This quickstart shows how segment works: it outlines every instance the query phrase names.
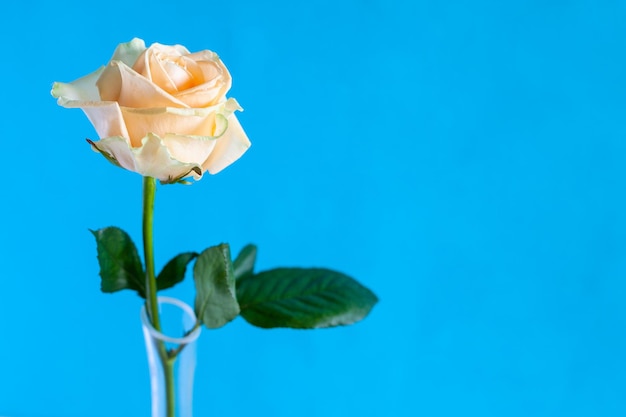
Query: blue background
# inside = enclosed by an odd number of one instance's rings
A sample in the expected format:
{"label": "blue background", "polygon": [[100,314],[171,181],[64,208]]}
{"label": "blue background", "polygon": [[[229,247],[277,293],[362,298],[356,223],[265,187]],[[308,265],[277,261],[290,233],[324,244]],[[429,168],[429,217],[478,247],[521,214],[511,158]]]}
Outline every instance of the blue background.
{"label": "blue background", "polygon": [[[622,1],[403,1],[399,0],[183,2],[113,0],[99,3],[39,1],[8,5],[0,15],[2,102],[2,203],[0,226],[0,414],[17,417],[149,416],[149,392],[147,367],[138,314],[141,300],[132,293],[100,294],[94,239],[87,230],[116,224],[140,242],[141,176],[111,166],[83,141],[96,133],[80,111],[59,108],[49,93],[53,81],[71,81],[107,62],[117,44],[138,36],[150,43],[183,44],[193,51],[210,49],[219,53],[234,77],[231,93],[246,110],[239,117],[254,145],[238,163],[189,187],[158,187],[155,226],[157,268],[176,253],[228,241],[236,252],[250,241],[259,245],[258,268],[282,266],[330,266],[356,277],[382,299],[367,319],[354,326],[320,331],[260,330],[239,319],[218,331],[204,331],[200,338],[195,405],[196,416],[620,416],[626,413],[626,47],[626,3]],[[190,280],[171,293],[191,302],[194,293]]]}

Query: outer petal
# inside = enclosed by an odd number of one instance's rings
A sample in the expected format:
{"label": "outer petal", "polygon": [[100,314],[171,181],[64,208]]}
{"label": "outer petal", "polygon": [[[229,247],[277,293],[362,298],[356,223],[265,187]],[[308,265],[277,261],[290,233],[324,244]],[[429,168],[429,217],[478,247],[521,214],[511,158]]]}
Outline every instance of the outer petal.
{"label": "outer petal", "polygon": [[203,171],[208,170],[210,174],[215,174],[222,170],[237,160],[244,154],[251,144],[248,138],[236,117],[234,113],[227,118],[228,123],[228,127],[223,135],[219,138],[213,151],[209,157],[202,165]]}
{"label": "outer petal", "polygon": [[99,69],[88,75],[70,83],[54,83],[51,93],[53,96],[58,98],[58,104],[67,108],[81,108],[85,113],[98,134],[100,138],[111,136],[129,136],[125,125],[119,105],[115,102],[100,101],[100,97],[96,85],[96,81],[104,71],[104,66]]}
{"label": "outer petal", "polygon": [[213,150],[217,142],[216,137],[181,135],[169,134],[162,138],[163,142],[168,149],[173,158],[186,163],[193,163],[199,166],[207,159]]}
{"label": "outer petal", "polygon": [[187,107],[187,105],[169,94],[146,78],[138,73],[121,61],[112,61],[105,69],[96,83],[103,101],[116,101],[123,107],[141,108],[164,107]]}
{"label": "outer petal", "polygon": [[[96,84],[98,79],[104,70],[104,65],[94,72],[69,83],[55,82],[51,91],[51,95],[58,99],[57,103],[62,106],[67,107],[67,103],[74,101],[100,101],[100,96]],[[69,106],[73,108],[77,106]]]}
{"label": "outer petal", "polygon": [[120,61],[131,67],[133,66],[137,59],[146,49],[145,43],[142,39],[138,38],[133,38],[130,42],[124,43],[119,44],[114,53],[110,61]]}
{"label": "outer petal", "polygon": [[157,178],[163,182],[174,182],[189,175],[195,169],[197,174],[201,174],[201,170],[199,164],[182,162],[173,158],[161,139],[157,135],[150,134],[142,140],[142,147],[136,149],[132,149],[137,165],[137,171],[144,176],[151,176]]}
{"label": "outer petal", "polygon": [[96,142],[89,141],[93,150],[102,154],[111,162],[130,171],[136,172],[136,163],[127,139],[119,136],[110,137],[104,138]]}
{"label": "outer petal", "polygon": [[193,174],[199,178],[202,174],[199,165],[194,163],[186,163],[174,159],[160,137],[149,133],[142,141],[142,145],[137,148],[130,147],[126,139],[122,137],[113,137],[105,138],[97,142],[93,143],[94,150],[98,151],[115,160],[119,165],[128,170],[139,173],[143,176],[150,176],[156,178],[165,183],[175,182],[183,178]]}
{"label": "outer petal", "polygon": [[120,107],[116,102],[99,102],[95,103],[87,102],[75,102],[75,107],[81,107],[94,127],[100,138],[112,136],[122,136],[127,137],[129,136]]}
{"label": "outer petal", "polygon": [[132,145],[139,146],[139,142],[149,131],[161,137],[170,134],[217,137],[223,134],[227,126],[225,119],[228,112],[227,107],[228,101],[219,105],[206,108],[197,109],[185,108],[184,109],[167,107],[161,108],[144,109],[122,108],[122,112]]}

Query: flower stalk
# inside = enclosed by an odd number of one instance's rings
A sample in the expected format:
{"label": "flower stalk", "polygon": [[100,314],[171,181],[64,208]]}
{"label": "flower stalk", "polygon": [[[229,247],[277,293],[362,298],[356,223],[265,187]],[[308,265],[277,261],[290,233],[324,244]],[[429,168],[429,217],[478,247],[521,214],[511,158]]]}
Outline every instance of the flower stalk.
{"label": "flower stalk", "polygon": [[147,310],[152,324],[155,329],[160,332],[161,330],[157,297],[157,288],[155,275],[154,260],[153,237],[153,223],[154,205],[156,190],[156,182],[155,178],[149,177],[143,177],[143,222],[142,226],[143,236],[143,243],[146,273],[146,296]]}
{"label": "flower stalk", "polygon": [[[156,192],[156,179],[152,177],[143,177],[143,220],[142,224],[144,256],[145,260],[146,280],[145,288],[146,290],[146,309],[152,325],[158,332],[162,332],[160,322],[158,301],[157,296],[157,287],[154,263],[153,226],[154,203]],[[178,351],[173,355],[168,352],[164,342],[157,340],[159,355],[162,365],[165,388],[166,404],[166,417],[175,417],[175,397],[174,364]]]}

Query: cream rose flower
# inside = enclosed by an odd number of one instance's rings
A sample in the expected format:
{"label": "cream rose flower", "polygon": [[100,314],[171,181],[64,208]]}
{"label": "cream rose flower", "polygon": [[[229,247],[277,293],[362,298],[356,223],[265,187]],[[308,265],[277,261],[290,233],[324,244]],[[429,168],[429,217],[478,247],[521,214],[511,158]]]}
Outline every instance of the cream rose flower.
{"label": "cream rose flower", "polygon": [[51,93],[58,100],[58,104],[67,108],[82,108],[101,139],[96,142],[90,141],[93,150],[101,153],[112,163],[145,176],[154,177],[165,183],[176,182],[191,175],[198,181],[205,171],[215,174],[237,160],[251,145],[233,112],[242,110],[234,99],[225,97],[231,85],[231,76],[217,55],[209,50],[191,53],[181,45],[169,46],[156,43],[147,48],[143,40],[136,38],[117,47],[109,63],[91,74],[70,83],[54,83]]}

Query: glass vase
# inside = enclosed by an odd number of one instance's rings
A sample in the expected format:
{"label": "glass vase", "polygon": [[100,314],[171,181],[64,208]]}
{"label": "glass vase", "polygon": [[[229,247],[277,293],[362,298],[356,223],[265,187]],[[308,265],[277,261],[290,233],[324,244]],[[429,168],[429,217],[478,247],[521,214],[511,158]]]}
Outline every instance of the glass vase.
{"label": "glass vase", "polygon": [[[192,407],[194,373],[196,362],[196,341],[200,334],[200,327],[193,327],[196,323],[196,317],[193,309],[185,303],[173,297],[158,296],[158,300],[161,325],[161,331],[157,331],[150,322],[145,304],[142,308],[140,313],[148,360],[151,390],[151,417],[192,417],[193,412]],[[172,352],[178,352],[172,359]]]}

